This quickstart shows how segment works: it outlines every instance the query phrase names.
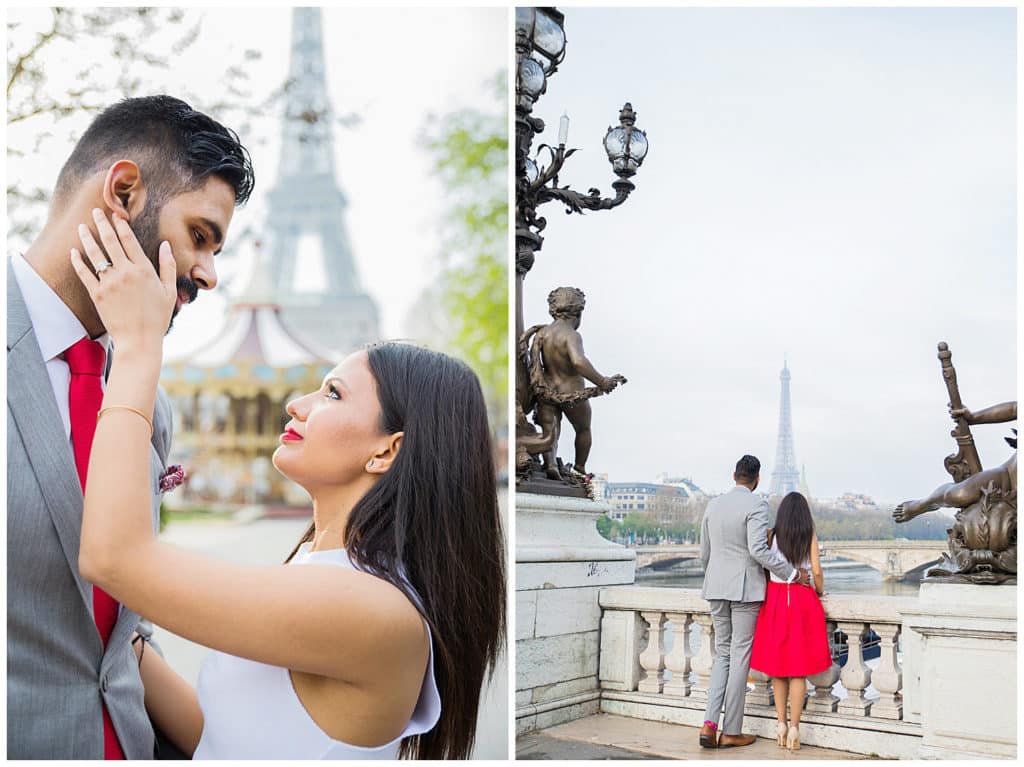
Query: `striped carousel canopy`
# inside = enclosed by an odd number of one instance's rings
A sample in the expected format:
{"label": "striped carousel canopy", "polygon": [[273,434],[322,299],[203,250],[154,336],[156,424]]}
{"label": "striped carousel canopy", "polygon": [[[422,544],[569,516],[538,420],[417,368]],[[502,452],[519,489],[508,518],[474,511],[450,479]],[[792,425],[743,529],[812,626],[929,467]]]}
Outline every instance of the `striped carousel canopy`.
{"label": "striped carousel canopy", "polygon": [[311,372],[311,368],[322,368],[318,375],[326,373],[334,364],[327,356],[299,337],[282,322],[280,305],[275,301],[260,248],[257,242],[248,286],[229,305],[225,324],[215,338],[182,356],[164,363],[161,378],[164,383],[177,382],[192,384],[243,377],[253,384],[297,383]]}

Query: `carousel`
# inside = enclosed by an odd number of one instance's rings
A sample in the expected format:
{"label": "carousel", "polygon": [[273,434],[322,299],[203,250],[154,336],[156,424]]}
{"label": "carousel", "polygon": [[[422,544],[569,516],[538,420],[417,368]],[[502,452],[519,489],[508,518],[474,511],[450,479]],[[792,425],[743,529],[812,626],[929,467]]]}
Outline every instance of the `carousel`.
{"label": "carousel", "polygon": [[166,496],[167,508],[220,508],[254,504],[273,507],[307,506],[308,494],[283,477],[272,467],[271,458],[289,417],[284,410],[288,401],[318,388],[334,362],[295,335],[281,320],[281,306],[275,301],[258,243],[248,287],[229,306],[224,327],[211,342],[162,367],[161,385],[169,398],[175,415],[171,462],[183,465],[187,477],[182,487]]}

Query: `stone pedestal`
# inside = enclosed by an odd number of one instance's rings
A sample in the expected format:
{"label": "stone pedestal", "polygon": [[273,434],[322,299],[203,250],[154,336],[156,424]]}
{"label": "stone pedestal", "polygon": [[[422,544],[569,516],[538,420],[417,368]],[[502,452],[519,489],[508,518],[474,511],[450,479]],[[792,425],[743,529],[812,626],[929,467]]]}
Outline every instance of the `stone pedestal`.
{"label": "stone pedestal", "polygon": [[587,499],[516,493],[516,703],[517,735],[596,713],[600,705],[600,690],[598,681],[601,610],[597,597],[601,588],[635,582],[635,552],[605,540],[597,531],[596,522],[610,506]]}
{"label": "stone pedestal", "polygon": [[1017,751],[1017,666],[1016,586],[987,586],[923,582],[917,604],[903,610],[904,710],[907,720],[920,720],[923,735],[920,756],[924,758],[1015,758]]}

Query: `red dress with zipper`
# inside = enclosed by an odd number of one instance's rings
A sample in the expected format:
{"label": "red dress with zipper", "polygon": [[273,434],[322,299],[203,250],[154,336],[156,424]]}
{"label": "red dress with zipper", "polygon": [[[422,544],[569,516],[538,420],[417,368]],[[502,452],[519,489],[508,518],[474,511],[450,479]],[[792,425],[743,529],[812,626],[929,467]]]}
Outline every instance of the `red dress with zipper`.
{"label": "red dress with zipper", "polygon": [[[824,609],[814,588],[793,583],[778,582],[772,575],[767,584],[766,597],[759,613],[754,635],[750,667],[772,677],[803,677],[821,672],[833,665],[827,638]],[[793,565],[811,570],[809,561]],[[773,539],[771,549],[779,551]]]}

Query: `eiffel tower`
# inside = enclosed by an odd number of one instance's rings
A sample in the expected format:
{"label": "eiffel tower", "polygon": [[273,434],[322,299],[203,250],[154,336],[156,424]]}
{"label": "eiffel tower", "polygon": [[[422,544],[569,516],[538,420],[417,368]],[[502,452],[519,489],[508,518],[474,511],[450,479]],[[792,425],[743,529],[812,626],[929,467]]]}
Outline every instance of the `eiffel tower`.
{"label": "eiffel tower", "polygon": [[378,310],[374,300],[361,289],[344,221],[347,202],[335,178],[332,129],[333,110],[327,95],[320,8],[293,8],[291,46],[278,175],[268,195],[267,239],[268,267],[283,321],[297,336],[336,359],[379,337]]}
{"label": "eiffel tower", "polygon": [[770,493],[771,497],[780,497],[799,489],[800,475],[796,467],[793,439],[789,382],[791,377],[786,361],[780,375],[781,388],[779,423],[775,463],[772,473]]}

